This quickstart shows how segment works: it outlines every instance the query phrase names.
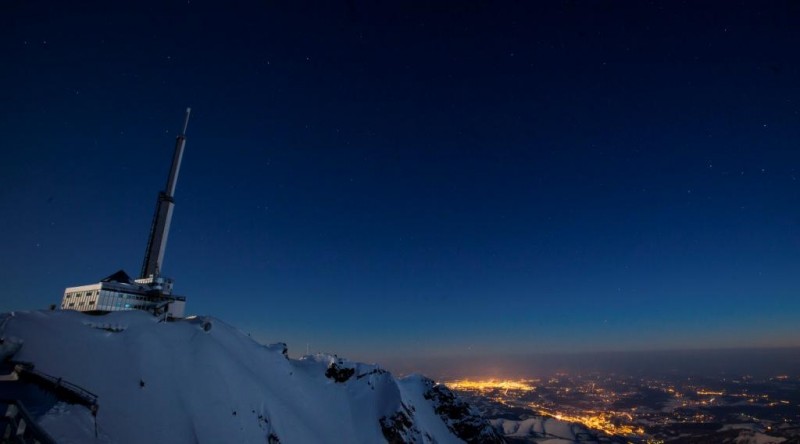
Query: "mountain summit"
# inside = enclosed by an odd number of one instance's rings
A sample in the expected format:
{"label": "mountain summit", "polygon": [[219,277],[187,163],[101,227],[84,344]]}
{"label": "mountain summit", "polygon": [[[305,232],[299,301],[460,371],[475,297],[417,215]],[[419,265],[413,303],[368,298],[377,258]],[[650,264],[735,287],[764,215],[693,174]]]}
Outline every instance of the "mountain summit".
{"label": "mountain summit", "polygon": [[37,423],[58,442],[108,442],[131,443],[149,442],[356,443],[503,443],[501,436],[476,411],[443,386],[417,374],[398,379],[378,366],[352,362],[333,355],[318,354],[290,360],[284,344],[261,345],[239,330],[215,318],[199,317],[164,323],[146,313],[137,311],[116,312],[98,317],[72,311],[35,311],[4,314],[0,320],[0,335],[5,345],[3,359],[31,363],[37,371],[97,394],[98,409],[94,418],[90,409],[53,398],[38,415]]}

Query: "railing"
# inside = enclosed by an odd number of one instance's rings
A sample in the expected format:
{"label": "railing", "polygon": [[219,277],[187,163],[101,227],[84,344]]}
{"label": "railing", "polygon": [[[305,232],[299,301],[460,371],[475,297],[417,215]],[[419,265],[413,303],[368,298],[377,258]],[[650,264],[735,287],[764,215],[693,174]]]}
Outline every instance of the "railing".
{"label": "railing", "polygon": [[0,437],[2,443],[39,444],[55,444],[55,442],[48,434],[31,419],[31,416],[19,400],[0,399],[0,406],[4,409],[4,414],[0,421],[0,430],[2,430],[2,437]]}
{"label": "railing", "polygon": [[52,391],[58,396],[66,401],[84,405],[90,409],[95,417],[99,407],[97,395],[77,385],[56,377],[34,370],[32,365],[28,363],[16,363],[15,367],[15,371],[22,380],[26,380]]}

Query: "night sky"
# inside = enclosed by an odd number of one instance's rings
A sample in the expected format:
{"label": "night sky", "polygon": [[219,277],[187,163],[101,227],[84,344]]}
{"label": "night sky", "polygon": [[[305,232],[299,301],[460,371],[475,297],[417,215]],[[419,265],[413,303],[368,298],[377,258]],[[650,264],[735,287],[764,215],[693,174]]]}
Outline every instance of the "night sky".
{"label": "night sky", "polygon": [[438,2],[158,1],[48,2],[13,0],[0,3],[0,284],[0,311],[43,308],[60,301],[64,287],[91,283],[121,268],[138,274],[158,191],[163,188],[185,107],[193,107],[164,268],[188,301],[187,312],[216,316],[265,342],[287,341],[291,354],[320,351],[412,369],[430,357],[485,357],[491,354],[705,348],[800,346],[800,2],[721,2]]}

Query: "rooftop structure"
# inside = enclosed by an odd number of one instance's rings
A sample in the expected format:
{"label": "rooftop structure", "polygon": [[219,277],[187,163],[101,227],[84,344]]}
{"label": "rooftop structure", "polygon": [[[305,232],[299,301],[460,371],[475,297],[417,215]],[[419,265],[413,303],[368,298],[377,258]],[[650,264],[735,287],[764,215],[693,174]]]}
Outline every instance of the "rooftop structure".
{"label": "rooftop structure", "polygon": [[184,317],[185,297],[172,295],[173,280],[161,275],[161,271],[174,207],[174,194],[186,141],[186,132],[191,109],[187,108],[182,130],[177,137],[175,149],[165,189],[159,193],[140,276],[138,279],[132,279],[128,274],[121,270],[96,283],[66,288],[62,300],[61,309],[84,311],[97,311],[101,312],[139,309],[149,311],[156,315],[164,315],[170,317]]}

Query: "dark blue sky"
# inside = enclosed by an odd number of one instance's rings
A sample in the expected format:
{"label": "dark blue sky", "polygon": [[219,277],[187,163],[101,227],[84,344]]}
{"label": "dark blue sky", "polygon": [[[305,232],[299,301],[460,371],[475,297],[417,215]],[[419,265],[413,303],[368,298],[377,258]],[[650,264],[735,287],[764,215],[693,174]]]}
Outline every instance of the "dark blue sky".
{"label": "dark blue sky", "polygon": [[160,1],[73,3],[16,0],[0,5],[0,150],[1,310],[40,308],[59,301],[64,287],[92,282],[121,268],[138,273],[157,193],[164,183],[184,107],[194,107],[163,272],[176,279],[176,292],[187,295],[189,312],[215,315],[266,341],[288,341],[291,351],[324,350],[359,359],[413,363],[430,356],[482,356],[493,353],[800,345],[800,57],[800,5],[796,2],[368,2]]}

